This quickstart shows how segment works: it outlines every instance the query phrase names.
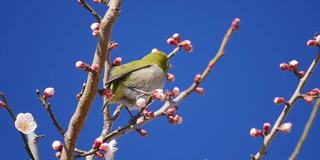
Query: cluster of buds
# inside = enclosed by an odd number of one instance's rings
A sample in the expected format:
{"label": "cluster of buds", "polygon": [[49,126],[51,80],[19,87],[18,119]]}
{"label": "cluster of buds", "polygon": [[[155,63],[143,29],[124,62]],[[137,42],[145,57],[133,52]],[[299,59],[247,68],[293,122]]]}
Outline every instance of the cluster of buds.
{"label": "cluster of buds", "polygon": [[307,41],[307,45],[310,46],[315,46],[320,47],[320,35],[316,35],[313,39]]}
{"label": "cluster of buds", "polygon": [[99,30],[100,24],[96,22],[94,23],[92,23],[90,27],[92,31],[92,36],[97,37],[98,37],[99,33]]}
{"label": "cluster of buds", "polygon": [[102,0],[93,0],[94,3],[102,3]]}
{"label": "cluster of buds", "polygon": [[152,98],[158,100],[162,101],[166,100],[166,95],[162,89],[155,89],[152,93]]}
{"label": "cluster of buds", "polygon": [[167,76],[167,80],[170,82],[173,82],[175,79],[175,75],[171,73],[167,73],[166,78]]}
{"label": "cluster of buds", "polygon": [[[99,158],[103,158],[104,156],[112,159],[114,155],[114,153],[119,149],[115,147],[117,143],[115,140],[112,140],[108,143],[103,142],[103,140],[100,136],[99,138],[96,138],[92,147],[94,149],[99,149],[99,151],[95,153]],[[102,153],[98,152],[101,151]]]}
{"label": "cluster of buds", "polygon": [[313,89],[303,96],[304,100],[308,102],[308,103],[312,103],[313,102],[315,98],[319,98],[320,94],[320,89],[316,88]]}
{"label": "cluster of buds", "polygon": [[115,49],[120,45],[116,42],[114,41],[113,40],[109,46],[110,51],[111,49]]}
{"label": "cluster of buds", "polygon": [[114,66],[118,66],[122,64],[122,58],[120,57],[116,57],[118,58],[115,58],[112,64]]}
{"label": "cluster of buds", "polygon": [[305,71],[299,71],[298,68],[299,62],[297,60],[293,60],[288,63],[281,63],[279,66],[281,70],[285,71],[289,71],[293,72],[300,78],[301,78],[305,75]]}
{"label": "cluster of buds", "polygon": [[85,70],[83,71],[97,73],[100,67],[99,64],[93,64],[90,68],[89,64],[86,63],[82,61],[77,61],[75,65],[77,69],[78,68],[80,70]]}
{"label": "cluster of buds", "polygon": [[233,32],[237,31],[240,27],[240,19],[239,18],[236,18],[232,21],[231,26],[232,32]]}
{"label": "cluster of buds", "polygon": [[170,45],[176,46],[180,48],[182,48],[188,52],[192,52],[193,48],[192,44],[190,40],[185,40],[181,41],[180,36],[178,33],[175,33],[172,35],[173,36],[167,39],[167,43]]}
{"label": "cluster of buds", "polygon": [[60,159],[61,155],[61,152],[63,148],[63,145],[60,141],[56,140],[52,143],[52,147],[54,151],[55,150],[56,151],[55,156],[56,158]]}
{"label": "cluster of buds", "polygon": [[136,130],[139,134],[140,136],[145,137],[149,134],[148,133],[146,130],[142,129],[136,129]]}
{"label": "cluster of buds", "polygon": [[251,135],[254,139],[255,138],[260,136],[263,137],[269,134],[270,133],[271,125],[270,123],[265,123],[264,122],[263,127],[262,131],[261,129],[254,128],[251,128],[250,133],[250,137]]}
{"label": "cluster of buds", "polygon": [[141,109],[146,107],[146,100],[143,98],[138,98],[136,101],[136,105]]}
{"label": "cluster of buds", "polygon": [[170,124],[181,124],[183,121],[182,117],[176,114],[176,108],[174,107],[169,107],[166,111],[166,115]]}
{"label": "cluster of buds", "polygon": [[51,97],[53,97],[55,92],[54,88],[50,87],[49,87],[45,89],[43,93],[42,98],[46,100]]}

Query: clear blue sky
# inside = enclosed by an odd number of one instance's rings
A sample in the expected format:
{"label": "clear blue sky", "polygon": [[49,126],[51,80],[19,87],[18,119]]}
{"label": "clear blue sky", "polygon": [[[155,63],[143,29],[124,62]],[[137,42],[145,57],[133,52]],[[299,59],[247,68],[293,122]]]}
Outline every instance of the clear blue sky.
{"label": "clear blue sky", "polygon": [[[181,160],[249,159],[249,154],[254,154],[261,146],[262,138],[254,139],[248,135],[251,127],[261,127],[264,122],[274,122],[283,108],[273,104],[273,97],[278,96],[290,97],[296,87],[297,81],[295,75],[279,70],[279,63],[297,59],[302,69],[306,69],[318,50],[306,46],[306,41],[312,37],[314,32],[320,30],[319,13],[320,1],[315,0],[301,1],[296,0],[290,1],[223,0],[218,1],[164,0],[159,1],[138,0],[134,1],[123,1],[122,13],[113,30],[113,40],[120,42],[120,47],[111,54],[113,58],[120,56],[127,62],[141,57],[156,47],[168,53],[173,48],[166,44],[166,39],[175,32],[179,32],[183,37],[193,41],[194,52],[190,54],[180,54],[172,60],[173,68],[171,72],[176,74],[176,81],[166,85],[167,89],[178,85],[182,90],[191,83],[195,74],[202,71],[208,61],[216,52],[223,36],[233,18],[241,17],[241,29],[234,34],[226,50],[226,54],[202,85],[207,90],[204,96],[192,95],[182,103],[179,113],[185,119],[181,126],[171,126],[164,117],[143,127],[149,132],[149,137],[141,137],[137,134],[133,133],[119,139],[119,149],[115,158],[125,160],[133,159],[146,160]],[[0,90],[5,92],[12,108],[16,114],[20,112],[32,112],[38,124],[37,133],[47,135],[40,142],[41,159],[54,159],[54,152],[51,148],[52,141],[61,138],[57,131],[52,125],[47,113],[41,106],[35,94],[35,88],[43,89],[50,86],[56,88],[56,95],[51,101],[55,114],[65,129],[77,103],[75,97],[87,75],[73,67],[77,60],[91,62],[97,40],[91,36],[90,25],[96,20],[73,0],[67,1],[47,1],[3,0],[0,6],[1,23],[0,28],[0,51],[1,67]],[[271,146],[265,159],[272,160],[288,159],[302,131],[312,107],[300,100],[294,107],[287,120],[293,123],[293,132],[287,135],[278,134]],[[0,151],[2,159],[28,159],[19,135],[5,110],[1,110],[0,115],[1,144]],[[98,97],[93,105],[77,146],[82,149],[89,149],[95,137],[99,136],[102,123],[101,101]],[[318,117],[302,150],[299,159],[316,159],[320,143],[320,122]],[[307,91],[315,87],[320,87],[319,68],[304,89]],[[102,14],[105,10],[103,6],[92,5]],[[127,120],[127,115],[124,111],[121,121],[123,125]]]}

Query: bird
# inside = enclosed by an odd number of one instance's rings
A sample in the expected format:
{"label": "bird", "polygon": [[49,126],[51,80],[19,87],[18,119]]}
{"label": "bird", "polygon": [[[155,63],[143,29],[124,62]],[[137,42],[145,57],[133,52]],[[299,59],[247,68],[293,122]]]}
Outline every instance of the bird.
{"label": "bird", "polygon": [[142,58],[143,59],[132,61],[122,65],[112,67],[110,74],[109,80],[104,84],[112,91],[112,95],[107,101],[104,106],[111,104],[116,104],[125,106],[128,110],[137,110],[142,109],[137,106],[136,102],[138,98],[144,98],[148,102],[147,104],[151,102],[151,92],[156,89],[163,89],[165,82],[167,73],[170,67],[169,61],[170,57],[168,57],[164,52],[156,50],[158,51],[153,51]]}

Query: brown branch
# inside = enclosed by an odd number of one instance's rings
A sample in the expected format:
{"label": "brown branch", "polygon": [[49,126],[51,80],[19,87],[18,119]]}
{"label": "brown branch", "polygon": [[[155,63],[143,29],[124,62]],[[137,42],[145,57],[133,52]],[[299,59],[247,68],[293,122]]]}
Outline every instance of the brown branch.
{"label": "brown branch", "polygon": [[306,124],[303,132],[294,150],[294,151],[290,157],[289,160],[295,160],[301,149],[303,144],[307,137],[309,133],[311,127],[313,123],[319,109],[320,105],[320,100],[319,98],[314,106],[309,118]]}
{"label": "brown branch", "polygon": [[72,160],[74,157],[74,149],[80,132],[83,127],[85,121],[90,110],[91,105],[94,99],[94,98],[98,91],[98,86],[100,78],[104,64],[109,54],[108,46],[112,27],[116,20],[120,12],[120,8],[121,0],[113,0],[109,2],[110,6],[107,12],[102,20],[101,20],[99,32],[99,40],[94,56],[92,64],[97,64],[100,66],[98,70],[95,74],[89,74],[84,92],[79,102],[75,112],[72,116],[69,123],[68,129],[65,135],[64,142],[65,140],[65,146],[62,153],[60,160]]}
{"label": "brown branch", "polygon": [[288,102],[285,106],[275,123],[271,131],[268,135],[264,137],[264,141],[262,146],[258,152],[252,157],[250,157],[254,160],[258,160],[262,159],[270,145],[274,137],[278,131],[278,129],[285,119],[292,108],[297,99],[300,98],[301,92],[301,91],[306,83],[309,79],[319,61],[320,57],[320,49],[319,51],[317,54],[317,55],[309,67],[307,71],[304,76],[304,77],[301,78],[295,91],[292,96]]}
{"label": "brown branch", "polygon": [[[40,159],[38,157],[37,151],[38,151],[36,147],[33,148],[35,148],[34,151],[35,155],[37,155],[37,159],[35,159],[35,158],[28,143],[27,135],[26,135],[19,131],[20,134],[24,143],[24,147],[27,152],[29,156],[32,160],[36,160]],[[0,95],[5,104],[5,106],[4,106],[8,112],[13,122],[14,123],[15,123],[16,117],[12,110],[11,111],[11,107],[8,104],[8,102],[4,94],[5,93],[0,92]]]}
{"label": "brown branch", "polygon": [[54,115],[54,114],[51,109],[51,105],[48,103],[47,102],[40,94],[40,92],[37,88],[36,93],[37,95],[39,100],[40,100],[42,104],[49,114],[50,117],[54,125],[58,130],[62,137],[64,137],[65,132],[64,130],[59,124],[57,120]]}
{"label": "brown branch", "polygon": [[101,22],[102,18],[85,0],[80,0],[81,5],[92,14],[99,23]]}
{"label": "brown branch", "polygon": [[[175,98],[170,102],[166,101],[160,109],[155,112],[154,113],[154,117],[145,118],[144,116],[138,118],[136,122],[132,122],[127,125],[123,127],[121,127],[110,133],[105,137],[104,138],[104,142],[119,138],[120,137],[137,129],[138,129],[145,124],[159,117],[163,116],[165,111],[170,107],[176,106],[185,98],[193,92],[196,88],[208,75],[212,69],[212,68],[220,59],[224,54],[225,48],[234,30],[230,27],[224,37],[223,40],[220,45],[220,48],[212,60],[211,59],[208,65],[205,69],[202,74],[201,73],[202,78],[201,82],[197,83],[194,82],[190,87],[182,92]],[[87,153],[80,156],[86,156],[94,154],[94,153],[99,150],[95,149],[95,150],[92,149]]]}

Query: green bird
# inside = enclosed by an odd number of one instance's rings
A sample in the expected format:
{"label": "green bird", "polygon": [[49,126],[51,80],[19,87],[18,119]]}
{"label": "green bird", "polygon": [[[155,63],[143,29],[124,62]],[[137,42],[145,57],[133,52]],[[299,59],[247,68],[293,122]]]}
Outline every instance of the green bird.
{"label": "green bird", "polygon": [[155,51],[150,53],[141,59],[130,62],[119,66],[115,66],[111,69],[111,73],[108,81],[105,85],[110,88],[113,94],[111,98],[108,99],[106,104],[117,104],[125,106],[131,110],[135,110],[139,109],[135,102],[139,98],[144,98],[147,102],[151,102],[151,95],[146,93],[149,93],[156,89],[162,89],[165,83],[166,79],[166,75],[168,71],[169,67],[169,57],[163,52],[159,51]]}

